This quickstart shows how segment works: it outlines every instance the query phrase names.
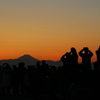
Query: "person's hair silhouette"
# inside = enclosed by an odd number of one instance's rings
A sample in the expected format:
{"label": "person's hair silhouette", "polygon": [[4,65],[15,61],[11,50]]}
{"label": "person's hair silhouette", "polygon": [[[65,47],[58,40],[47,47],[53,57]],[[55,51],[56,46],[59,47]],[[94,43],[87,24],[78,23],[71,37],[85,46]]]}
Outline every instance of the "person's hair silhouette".
{"label": "person's hair silhouette", "polygon": [[82,58],[82,64],[84,69],[91,70],[91,58],[93,55],[93,53],[87,48],[89,47],[84,47],[79,53],[79,54]]}

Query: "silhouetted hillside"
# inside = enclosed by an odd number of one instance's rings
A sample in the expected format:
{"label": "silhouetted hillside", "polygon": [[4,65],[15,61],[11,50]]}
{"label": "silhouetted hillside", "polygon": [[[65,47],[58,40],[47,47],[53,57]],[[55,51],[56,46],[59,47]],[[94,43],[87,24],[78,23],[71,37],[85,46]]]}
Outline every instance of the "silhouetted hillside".
{"label": "silhouetted hillside", "polygon": [[[5,63],[9,63],[12,67],[14,65],[18,66],[19,61],[20,62],[24,62],[26,67],[29,65],[36,65],[36,64],[39,60],[40,62],[42,61],[35,58],[29,55],[24,55],[16,59],[0,60],[0,66],[4,64]],[[46,60],[46,63],[52,66],[57,66],[55,67],[62,66],[62,62],[60,61],[55,62],[55,61]]]}

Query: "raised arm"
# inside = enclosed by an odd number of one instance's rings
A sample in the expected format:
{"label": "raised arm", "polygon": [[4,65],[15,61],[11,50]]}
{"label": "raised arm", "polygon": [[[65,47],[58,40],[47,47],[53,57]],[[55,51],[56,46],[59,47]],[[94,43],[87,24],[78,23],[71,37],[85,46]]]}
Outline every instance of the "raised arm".
{"label": "raised arm", "polygon": [[65,59],[65,55],[64,55],[59,59],[62,61],[66,60]]}
{"label": "raised arm", "polygon": [[93,56],[93,54],[89,49],[88,51],[91,57]]}
{"label": "raised arm", "polygon": [[82,56],[84,50],[83,48],[80,52],[79,50],[79,55]]}

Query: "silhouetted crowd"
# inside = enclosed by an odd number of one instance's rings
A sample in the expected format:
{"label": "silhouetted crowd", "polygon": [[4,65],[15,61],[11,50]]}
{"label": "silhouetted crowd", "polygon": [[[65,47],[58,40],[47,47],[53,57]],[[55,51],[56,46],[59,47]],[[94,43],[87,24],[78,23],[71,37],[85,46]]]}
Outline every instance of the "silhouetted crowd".
{"label": "silhouetted crowd", "polygon": [[[57,69],[55,66],[49,66],[44,59],[42,62],[37,62],[36,66],[27,66],[27,69],[24,62],[20,62],[17,67],[16,65],[11,66],[7,63],[6,63],[1,66],[0,67],[0,96],[15,96],[15,97],[20,96],[24,96],[29,99],[28,100],[32,98],[32,99],[36,100],[43,99],[49,100],[53,99],[62,100],[85,100],[100,99],[99,95],[100,93],[100,84],[99,80],[100,76],[100,46],[97,51],[96,49],[97,61],[93,63],[94,69],[93,71],[92,69],[91,62],[91,58],[93,55],[93,54],[89,49],[88,47],[84,47],[78,54],[76,50],[73,46],[70,51],[71,52],[67,52],[60,58],[63,63],[63,66],[59,66]],[[82,64],[78,64],[78,55],[82,58]]]}

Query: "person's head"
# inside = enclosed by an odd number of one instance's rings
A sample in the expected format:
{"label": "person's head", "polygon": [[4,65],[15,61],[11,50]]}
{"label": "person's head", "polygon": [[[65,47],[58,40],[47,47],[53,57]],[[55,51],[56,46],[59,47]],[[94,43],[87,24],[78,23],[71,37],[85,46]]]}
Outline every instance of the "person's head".
{"label": "person's head", "polygon": [[42,60],[42,64],[45,64],[47,62],[44,60]]}
{"label": "person's head", "polygon": [[8,63],[4,63],[3,65],[3,69],[6,71],[10,71],[11,69],[10,65]]}
{"label": "person's head", "polygon": [[73,46],[71,49],[71,53],[76,53],[76,50]]}
{"label": "person's head", "polygon": [[84,47],[84,52],[87,53],[88,53],[88,49],[89,51],[88,47]]}

